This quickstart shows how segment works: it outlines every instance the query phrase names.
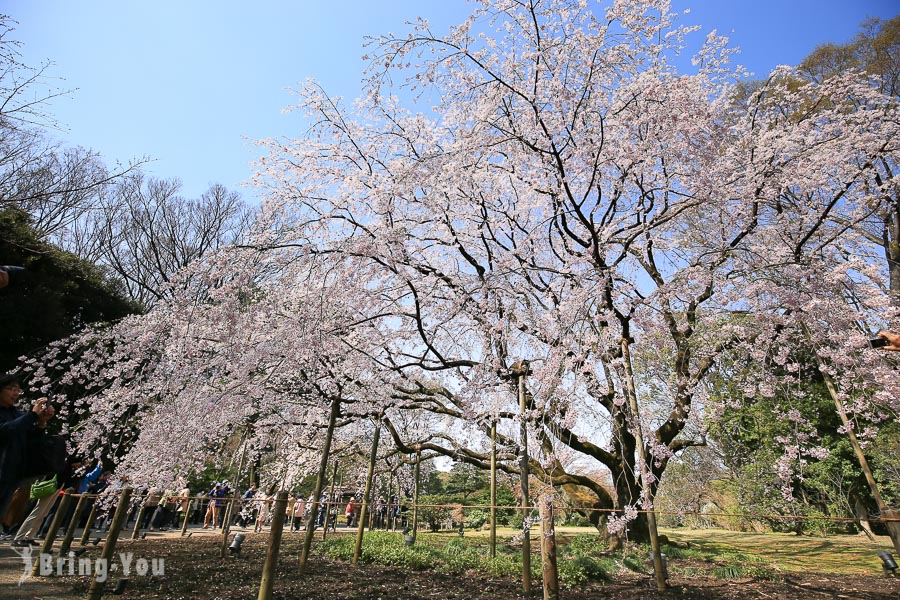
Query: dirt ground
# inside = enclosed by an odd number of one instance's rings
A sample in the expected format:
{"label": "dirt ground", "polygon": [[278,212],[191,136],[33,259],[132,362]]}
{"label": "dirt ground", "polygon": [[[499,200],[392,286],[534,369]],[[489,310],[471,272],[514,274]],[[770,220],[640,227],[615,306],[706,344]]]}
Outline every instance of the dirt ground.
{"label": "dirt ground", "polygon": [[[303,577],[296,573],[301,539],[298,533],[288,533],[283,540],[273,597],[281,599],[482,599],[503,600],[541,597],[540,581],[535,581],[533,595],[527,596],[521,591],[520,582],[509,579],[493,579],[477,574],[454,576],[427,571],[416,572],[371,565],[354,566],[313,556]],[[257,598],[268,534],[247,534],[240,557],[220,558],[221,536],[203,532],[185,539],[157,534],[145,540],[120,540],[116,554],[132,552],[135,567],[137,559],[165,559],[165,574],[139,576],[132,572],[122,598],[143,599]],[[845,598],[855,600],[900,599],[900,579],[877,575],[857,576],[790,573],[779,581],[729,580],[672,577],[667,593],[658,593],[650,578],[631,573],[616,576],[615,582],[562,591],[562,597],[574,600],[608,598],[628,600],[673,598],[702,600],[755,598],[800,600]],[[54,599],[84,597],[90,581],[88,577],[55,576],[29,579],[19,586],[24,561],[6,544],[0,547],[0,597],[11,600],[30,598]],[[110,591],[121,577],[122,564],[117,564],[106,585]],[[99,546],[90,546],[82,558],[99,557]]]}

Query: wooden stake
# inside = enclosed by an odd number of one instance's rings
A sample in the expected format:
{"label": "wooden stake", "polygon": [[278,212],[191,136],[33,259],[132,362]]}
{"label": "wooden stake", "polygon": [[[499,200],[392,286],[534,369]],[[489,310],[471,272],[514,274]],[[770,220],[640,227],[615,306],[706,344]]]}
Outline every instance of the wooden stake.
{"label": "wooden stake", "polygon": [[542,531],[541,544],[543,587],[543,594],[544,600],[559,600],[559,590],[554,518],[552,502],[553,494],[547,493],[542,496],[540,503],[541,533]]}
{"label": "wooden stake", "polygon": [[[836,411],[839,416],[866,480],[875,500],[882,518],[895,518],[896,513],[889,508],[884,501],[867,460],[855,434],[854,424],[849,420],[833,380],[829,373],[825,369],[821,359],[817,356],[819,370],[823,377],[827,389],[835,405]],[[900,554],[900,523],[893,521],[887,521],[885,523],[896,553]]]}
{"label": "wooden stake", "polygon": [[[647,450],[644,444],[637,397],[632,369],[628,339],[623,339],[621,344],[623,361],[626,372],[626,394],[628,398],[636,444],[639,456],[642,491],[646,498],[652,500],[651,487],[649,479],[649,466]],[[656,582],[658,591],[665,591],[667,586],[663,566],[655,513],[652,509],[646,512],[652,552]]]}
{"label": "wooden stake", "polygon": [[418,520],[418,508],[420,488],[420,472],[421,452],[421,448],[419,445],[417,448],[416,460],[414,468],[414,495],[413,516],[412,531],[413,543],[415,543],[417,534]]}
{"label": "wooden stake", "polygon": [[518,388],[521,421],[520,428],[520,471],[521,501],[523,520],[522,561],[522,583],[524,592],[530,592],[531,586],[530,560],[531,558],[530,533],[527,521],[528,517],[529,487],[528,477],[529,467],[529,459],[527,443],[526,398],[525,375],[527,364],[518,375],[519,390]]}
{"label": "wooden stake", "polygon": [[235,498],[232,498],[229,502],[227,506],[222,524],[222,541],[220,554],[220,558],[225,558],[227,552],[228,540],[230,529],[230,522],[235,502]]}
{"label": "wooden stake", "polygon": [[83,546],[86,545],[89,540],[90,532],[94,524],[96,518],[98,506],[100,501],[100,497],[95,497],[93,501],[92,507],[81,538],[79,543]]}
{"label": "wooden stake", "polygon": [[194,500],[189,500],[186,508],[182,526],[181,533],[182,538],[185,534],[187,529],[190,513],[191,514],[192,507],[194,503]]}
{"label": "wooden stake", "polygon": [[373,480],[379,439],[381,427],[381,418],[378,418],[376,425],[367,473],[366,483],[359,521],[354,553],[351,561],[353,565],[357,564],[361,555],[364,531]]}
{"label": "wooden stake", "polygon": [[[115,552],[115,548],[119,534],[129,510],[129,504],[132,490],[129,488],[124,488],[121,493],[107,537],[98,560],[102,560],[107,566],[107,570],[112,565],[112,561]],[[105,581],[100,581],[95,577],[92,581],[86,597],[87,600],[99,600],[102,595]]]}
{"label": "wooden stake", "polygon": [[491,451],[490,476],[490,558],[496,558],[496,427],[497,425],[496,420],[492,420],[491,429]]}
{"label": "wooden stake", "polygon": [[[71,502],[72,496],[67,490],[60,500],[60,503],[54,516],[47,534],[41,546],[40,554],[52,554],[52,546],[56,538],[58,530],[62,525],[65,515]],[[36,560],[32,570],[32,576],[38,576],[40,571],[40,560]]]}
{"label": "wooden stake", "polygon": [[[326,538],[327,531],[331,520],[331,515],[332,503],[336,503],[335,496],[335,488],[338,466],[337,461],[335,461],[333,465],[333,472],[331,480],[331,487],[329,497],[329,501],[326,507],[326,511],[322,535],[323,542]],[[337,512],[335,516],[336,521],[338,519]]]}
{"label": "wooden stake", "polygon": [[269,543],[258,596],[258,600],[272,600],[275,573],[282,536],[287,500],[288,492],[283,490],[278,492],[273,508],[273,513],[269,539]]}
{"label": "wooden stake", "polygon": [[[308,524],[300,557],[299,574],[304,575],[314,535],[314,529],[318,514],[320,503],[320,498],[326,476],[331,443],[335,426],[340,410],[340,396],[335,395],[332,400],[328,424],[313,496],[313,502],[310,512]],[[327,514],[327,503],[326,505],[326,516]]]}
{"label": "wooden stake", "polygon": [[62,557],[66,555],[69,551],[80,516],[88,499],[86,495],[82,494],[79,497],[75,510],[69,523],[64,537],[59,550],[59,556]]}
{"label": "wooden stake", "polygon": [[131,539],[134,540],[138,538],[139,531],[141,523],[145,508],[142,501],[138,511],[136,521],[132,532]]}

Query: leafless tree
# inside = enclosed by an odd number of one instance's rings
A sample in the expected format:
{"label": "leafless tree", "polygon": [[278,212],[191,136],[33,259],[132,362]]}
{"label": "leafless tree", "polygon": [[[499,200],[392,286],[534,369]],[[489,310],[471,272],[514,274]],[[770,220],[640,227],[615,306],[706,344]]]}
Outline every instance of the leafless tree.
{"label": "leafless tree", "polygon": [[110,268],[123,282],[130,296],[145,306],[149,306],[166,294],[166,287],[175,273],[212,250],[238,241],[252,215],[251,211],[238,194],[219,184],[214,184],[197,199],[188,199],[180,195],[181,183],[178,179],[157,179],[133,172],[102,192],[98,213],[81,223],[82,229],[76,230],[83,255],[91,255],[100,263]]}

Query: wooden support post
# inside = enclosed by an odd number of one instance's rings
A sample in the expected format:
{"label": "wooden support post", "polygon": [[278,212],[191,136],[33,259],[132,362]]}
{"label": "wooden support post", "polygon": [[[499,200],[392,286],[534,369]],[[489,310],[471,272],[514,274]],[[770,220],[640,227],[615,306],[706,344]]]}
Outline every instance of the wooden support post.
{"label": "wooden support post", "polygon": [[132,532],[131,539],[134,540],[138,538],[140,527],[145,509],[145,507],[142,501],[139,507],[137,515],[135,524]]}
{"label": "wooden support post", "polygon": [[[634,384],[634,380],[628,339],[623,339],[621,343],[623,363],[626,373],[625,384],[631,415],[631,422],[639,459],[640,473],[642,488],[642,495],[649,501],[653,500],[651,491],[652,487],[649,478],[649,457],[643,438],[642,428],[636,390]],[[655,512],[652,508],[646,512],[657,588],[661,592],[667,590],[666,577],[662,561]]]}
{"label": "wooden support post", "polygon": [[94,524],[96,518],[98,507],[100,501],[100,497],[93,498],[93,502],[80,542],[82,546],[86,545],[89,540],[90,532]]}
{"label": "wooden support post", "polygon": [[[124,488],[121,493],[107,537],[98,560],[102,560],[108,567],[112,565],[112,561],[115,552],[115,548],[119,534],[129,510],[129,503],[132,490],[129,488]],[[87,600],[99,600],[102,595],[105,582],[105,578],[100,582],[96,576],[92,581],[86,597]],[[105,570],[103,574],[109,574]]]}
{"label": "wooden support post", "polygon": [[[326,540],[327,531],[331,521],[332,506],[336,506],[335,491],[335,487],[338,467],[337,460],[333,464],[333,471],[331,481],[331,485],[328,504],[326,506],[326,511],[322,535],[322,540]],[[337,512],[335,516],[336,521],[338,519]]]}
{"label": "wooden support post", "polygon": [[62,557],[66,555],[69,551],[80,516],[88,499],[84,494],[80,495],[73,514],[67,527],[66,532],[59,549],[59,556]]}
{"label": "wooden support post", "polygon": [[273,595],[273,587],[278,556],[281,542],[287,504],[288,491],[283,490],[278,492],[273,508],[273,513],[269,539],[269,543],[258,596],[258,600],[271,600]]}
{"label": "wooden support post", "polygon": [[228,540],[230,529],[230,523],[233,510],[236,499],[233,497],[229,502],[226,509],[222,525],[222,541],[220,554],[220,558],[225,558],[227,552]]}
{"label": "wooden support post", "polygon": [[386,521],[383,526],[386,532],[389,528],[392,532],[394,531],[393,508],[391,500],[393,496],[394,473],[389,464],[388,463],[389,473],[388,486],[385,500],[386,502]]}
{"label": "wooden support post", "polygon": [[[825,368],[817,354],[818,367],[846,432],[859,464],[874,498],[882,518],[892,518],[895,514],[884,501],[864,453],[855,434],[854,424],[849,420],[833,379]],[[900,554],[900,523],[889,521],[885,523],[896,553]]]}
{"label": "wooden support post", "polygon": [[368,468],[365,489],[362,503],[354,552],[351,563],[356,566],[361,556],[362,546],[366,517],[371,494],[379,439],[381,427],[381,419],[379,418],[376,424]]}
{"label": "wooden support post", "polygon": [[[60,499],[60,503],[54,515],[49,529],[41,545],[40,554],[52,554],[52,546],[57,536],[57,532],[62,525],[64,519],[72,498],[71,494],[67,491]],[[32,576],[39,576],[40,568],[40,560],[36,560],[32,570]]]}
{"label": "wooden support post", "polygon": [[421,452],[421,448],[419,445],[417,448],[416,460],[414,468],[414,495],[413,516],[412,531],[413,543],[415,543],[417,534],[418,520],[418,508],[420,488],[420,472]]}
{"label": "wooden support post", "polygon": [[313,503],[310,511],[310,515],[299,562],[299,574],[304,575],[314,535],[314,530],[320,505],[320,498],[326,476],[331,444],[335,426],[340,410],[340,395],[335,395],[332,400],[328,423],[313,495]]}
{"label": "wooden support post", "polygon": [[491,452],[490,475],[490,558],[496,557],[496,429],[497,425],[496,420],[492,420],[491,429]]}
{"label": "wooden support post", "polygon": [[525,376],[527,372],[527,363],[521,361],[518,374],[518,390],[521,420],[520,429],[520,471],[521,501],[523,520],[522,560],[522,586],[524,592],[530,592],[531,588],[531,562],[530,527],[528,523],[529,485],[528,479],[529,467],[529,459],[527,443],[526,396]]}
{"label": "wooden support post", "polygon": [[541,538],[542,572],[543,580],[543,594],[544,600],[560,600],[559,590],[554,518],[552,502],[553,494],[547,493],[540,498]]}
{"label": "wooden support post", "polygon": [[182,527],[180,533],[182,537],[185,536],[188,524],[189,518],[194,502],[195,501],[189,499],[186,507]]}

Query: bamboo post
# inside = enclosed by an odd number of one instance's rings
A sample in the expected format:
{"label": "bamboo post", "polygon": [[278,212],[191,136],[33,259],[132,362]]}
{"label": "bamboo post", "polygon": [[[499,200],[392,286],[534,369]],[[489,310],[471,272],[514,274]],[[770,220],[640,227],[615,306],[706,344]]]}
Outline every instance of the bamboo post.
{"label": "bamboo post", "polygon": [[[320,498],[326,476],[331,443],[335,426],[340,410],[340,395],[335,395],[332,400],[331,408],[318,472],[313,497],[313,504],[310,510],[308,525],[300,557],[299,574],[304,575],[314,535],[314,530],[320,504]],[[327,516],[327,503],[326,505],[326,520]]]}
{"label": "bamboo post", "polygon": [[100,497],[94,497],[92,507],[87,520],[80,542],[82,546],[86,545],[89,540],[90,532],[96,518],[98,506],[100,501]]}
{"label": "bamboo post", "polygon": [[414,544],[417,536],[418,518],[418,510],[420,487],[420,473],[421,451],[421,447],[417,445],[417,454],[414,469],[414,495],[413,516],[412,531],[413,542]]}
{"label": "bamboo post", "polygon": [[227,506],[222,526],[222,541],[220,554],[220,558],[225,558],[228,544],[228,538],[230,530],[230,523],[234,505],[235,503],[235,498],[233,497]]}
{"label": "bamboo post", "polygon": [[287,491],[283,490],[278,492],[273,508],[273,513],[269,539],[269,543],[258,596],[258,600],[271,600],[272,596],[275,573],[281,541],[288,495]]}
{"label": "bamboo post", "polygon": [[[322,535],[322,539],[324,542],[331,519],[331,512],[332,506],[335,502],[335,488],[338,466],[337,461],[335,461],[333,465],[333,471],[331,481],[331,487],[329,495],[329,500],[326,506],[326,511]],[[336,520],[338,518],[336,513],[335,518]]]}
{"label": "bamboo post", "polygon": [[491,429],[491,452],[490,475],[490,558],[496,557],[496,427],[497,425],[496,420],[492,420]]}
{"label": "bamboo post", "polygon": [[[640,475],[642,486],[642,492],[647,500],[652,500],[647,449],[644,443],[636,390],[634,384],[628,338],[621,341],[623,362],[626,372],[626,394],[628,398],[640,466]],[[659,541],[655,511],[651,508],[646,512],[656,581],[658,591],[665,591],[667,586],[665,573],[663,569],[662,556]]]}
{"label": "bamboo post", "polygon": [[85,504],[88,498],[85,494],[80,495],[73,514],[68,525],[66,532],[59,549],[59,556],[65,556],[68,552],[70,548],[80,516],[83,511]]}
{"label": "bamboo post", "polygon": [[559,589],[554,517],[552,503],[553,495],[548,493],[540,499],[541,537],[542,570],[543,582],[543,594],[544,600],[560,600]]}
{"label": "bamboo post", "polygon": [[365,524],[372,486],[379,439],[381,426],[381,419],[379,418],[376,424],[368,468],[365,489],[362,503],[354,552],[351,563],[356,566],[361,556],[362,546]]}
{"label": "bamboo post", "polygon": [[[41,545],[40,554],[52,554],[52,546],[57,536],[58,530],[61,526],[71,501],[72,496],[67,490],[60,499],[60,503],[54,515],[49,529]],[[32,576],[37,576],[40,572],[40,560],[36,560],[32,570]]]}
{"label": "bamboo post", "polygon": [[523,520],[522,560],[522,577],[523,591],[527,593],[531,590],[530,556],[531,552],[530,541],[530,528],[528,524],[529,482],[528,483],[529,460],[527,441],[526,395],[525,377],[528,371],[528,365],[526,361],[521,361],[513,365],[514,372],[518,377],[518,392],[521,421],[520,428],[520,471],[521,501]]}
{"label": "bamboo post", "polygon": [[188,499],[182,526],[180,534],[183,538],[185,536],[188,524],[189,518],[195,500]]}
{"label": "bamboo post", "polygon": [[[129,488],[124,488],[121,493],[107,537],[98,560],[102,560],[107,566],[107,570],[111,566],[117,540],[124,521],[129,509],[129,503],[132,490]],[[102,595],[105,581],[100,581],[95,577],[92,581],[86,597],[87,600],[99,600]]]}
{"label": "bamboo post", "polygon": [[140,527],[145,508],[143,501],[139,507],[135,524],[132,532],[131,539],[133,540],[137,539],[139,532]]}
{"label": "bamboo post", "polygon": [[[835,405],[836,411],[839,416],[866,480],[871,490],[882,518],[893,518],[896,513],[889,508],[884,501],[862,449],[855,434],[853,423],[849,419],[832,378],[825,368],[817,354],[818,368],[822,375],[827,389]],[[900,554],[900,523],[893,521],[886,521],[885,523],[896,553]]]}

